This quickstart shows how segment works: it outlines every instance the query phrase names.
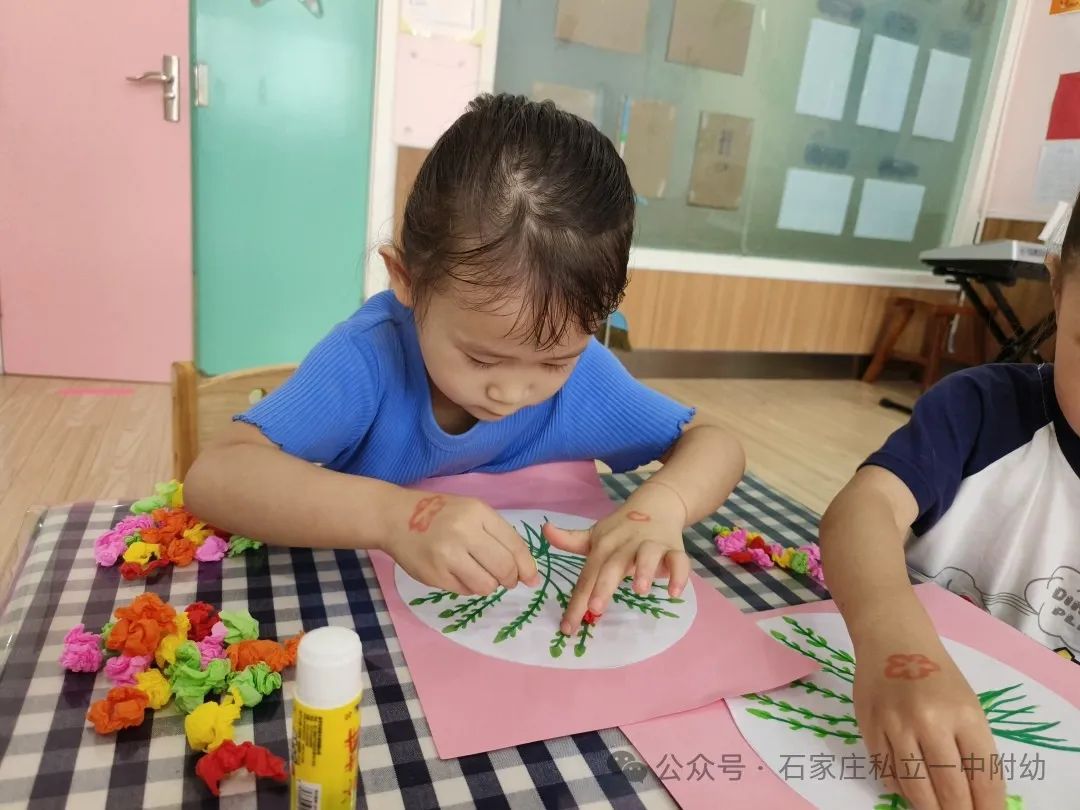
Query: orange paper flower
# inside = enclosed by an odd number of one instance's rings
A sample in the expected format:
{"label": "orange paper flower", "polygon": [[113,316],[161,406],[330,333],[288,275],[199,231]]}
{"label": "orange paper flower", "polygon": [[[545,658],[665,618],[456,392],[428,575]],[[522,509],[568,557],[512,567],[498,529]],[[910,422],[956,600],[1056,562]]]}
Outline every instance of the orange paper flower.
{"label": "orange paper flower", "polygon": [[275,672],[279,672],[295,663],[297,650],[302,633],[285,641],[284,645],[278,642],[266,639],[241,641],[230,645],[226,651],[234,672],[238,672],[250,665],[263,661]]}
{"label": "orange paper flower", "polygon": [[193,562],[196,548],[192,541],[184,537],[178,537],[168,542],[165,547],[165,557],[178,566],[186,566]]}
{"label": "orange paper flower", "polygon": [[135,687],[121,686],[110,689],[105,698],[94,703],[88,712],[87,717],[99,734],[107,734],[126,728],[138,726],[142,723],[149,699],[146,693]]}
{"label": "orange paper flower", "polygon": [[132,657],[137,656],[152,655],[156,649],[162,636],[161,627],[152,618],[134,619],[123,618],[118,620],[114,625],[109,635],[107,646],[110,649]]}
{"label": "orange paper flower", "polygon": [[152,592],[145,592],[134,599],[129,606],[118,608],[115,612],[116,619],[150,619],[156,622],[164,634],[176,632],[176,626],[174,620],[176,613],[175,609],[166,603],[156,594]]}

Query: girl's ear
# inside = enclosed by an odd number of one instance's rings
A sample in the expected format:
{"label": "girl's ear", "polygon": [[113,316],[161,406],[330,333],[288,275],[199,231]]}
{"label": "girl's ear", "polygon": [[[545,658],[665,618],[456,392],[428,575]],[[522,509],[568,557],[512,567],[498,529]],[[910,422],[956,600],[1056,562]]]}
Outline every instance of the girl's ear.
{"label": "girl's ear", "polygon": [[398,300],[404,307],[412,307],[411,279],[407,270],[401,261],[399,252],[393,246],[383,246],[379,252],[388,271],[390,286]]}

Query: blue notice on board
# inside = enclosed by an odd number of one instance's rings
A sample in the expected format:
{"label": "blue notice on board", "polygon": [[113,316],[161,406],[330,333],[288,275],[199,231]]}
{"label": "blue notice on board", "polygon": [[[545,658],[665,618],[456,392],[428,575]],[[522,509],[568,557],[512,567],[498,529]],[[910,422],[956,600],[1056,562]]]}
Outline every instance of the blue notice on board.
{"label": "blue notice on board", "polygon": [[845,109],[859,35],[858,29],[821,19],[815,19],[811,21],[795,108],[798,113],[834,120],[841,120]]}
{"label": "blue notice on board", "polygon": [[854,180],[853,176],[790,168],[788,170],[777,224],[778,228],[839,236],[843,231]]}

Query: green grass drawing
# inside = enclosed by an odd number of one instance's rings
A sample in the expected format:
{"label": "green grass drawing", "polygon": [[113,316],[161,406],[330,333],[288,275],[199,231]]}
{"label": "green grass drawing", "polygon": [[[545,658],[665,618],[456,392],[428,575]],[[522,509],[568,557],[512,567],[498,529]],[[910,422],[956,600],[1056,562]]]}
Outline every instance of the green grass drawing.
{"label": "green grass drawing", "polygon": [[[1038,706],[1026,703],[1027,697],[1020,691],[1022,684],[1014,684],[1000,689],[985,691],[977,695],[994,736],[1037,748],[1080,753],[1080,748],[1064,738],[1049,735],[1061,721],[1041,721],[1033,718]],[[820,738],[831,737],[841,739],[846,744],[854,744],[861,739],[854,717],[849,713],[834,715],[816,712],[805,707],[765,695],[753,693],[743,696],[759,705],[745,709],[752,716],[781,723],[793,730],[811,733]],[[789,648],[818,663],[824,672],[847,684],[847,690],[854,683],[855,659],[850,653],[833,647],[826,638],[788,615],[784,620],[789,626],[792,637],[780,630],[771,631],[772,637]],[[790,685],[850,707],[854,701],[849,693],[825,687],[801,678]],[[874,808],[907,808],[906,804],[884,803]],[[892,795],[882,795],[879,799],[893,801]]]}
{"label": "green grass drawing", "polygon": [[[873,810],[911,810],[911,806],[900,794],[882,794],[878,796],[878,803],[874,805]],[[1006,810],[1024,810],[1024,803],[1022,798],[1017,795],[1011,795],[1006,797]]]}
{"label": "green grass drawing", "polygon": [[[499,644],[519,637],[540,613],[549,599],[554,599],[563,611],[567,608],[573,588],[579,577],[585,562],[580,556],[561,553],[550,546],[539,528],[524,523],[524,538],[536,563],[541,583],[523,610],[494,633],[493,643]],[[488,596],[462,597],[447,590],[435,590],[409,601],[410,606],[453,604],[438,613],[438,618],[452,620],[441,629],[443,633],[450,634],[483,621],[485,613],[500,602],[508,591],[501,587]],[[655,619],[678,618],[678,614],[669,608],[684,603],[683,599],[668,596],[662,586],[652,585],[659,593],[638,594],[632,588],[632,578],[627,577],[613,594],[613,604]],[[587,654],[588,644],[598,630],[598,625],[583,624],[573,638],[577,639],[571,648],[576,658]],[[547,647],[552,658],[562,657],[572,637],[557,631]]]}

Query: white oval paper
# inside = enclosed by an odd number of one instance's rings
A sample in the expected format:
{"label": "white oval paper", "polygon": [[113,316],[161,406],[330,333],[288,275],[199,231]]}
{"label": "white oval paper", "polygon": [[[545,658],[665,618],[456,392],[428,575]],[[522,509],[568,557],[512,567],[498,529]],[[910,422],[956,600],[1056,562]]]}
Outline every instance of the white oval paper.
{"label": "white oval paper", "polygon": [[[676,615],[655,617],[614,601],[592,628],[581,655],[576,654],[578,637],[567,638],[558,658],[549,651],[557,633],[563,612],[550,584],[547,597],[532,620],[522,625],[515,635],[496,642],[499,632],[527,609],[530,601],[543,585],[531,588],[521,584],[509,591],[475,621],[451,632],[444,632],[448,626],[457,623],[460,615],[441,618],[440,612],[457,608],[473,597],[442,598],[437,602],[410,604],[413,600],[429,597],[439,590],[418,582],[397,566],[394,579],[400,596],[423,623],[464,647],[495,658],[528,665],[566,669],[609,669],[640,662],[666,650],[684,636],[693,623],[696,613],[696,601],[692,583],[688,583],[679,603],[667,603],[666,582],[658,582],[651,592],[658,601],[651,603],[657,609]],[[566,530],[588,528],[594,521],[578,516],[534,510],[509,510],[500,512],[524,539],[526,523],[539,531],[545,519]],[[570,595],[573,574],[570,566],[554,563],[552,580],[566,595]],[[541,560],[537,563],[543,579],[545,570]],[[557,552],[580,561],[579,555]]]}
{"label": "white oval paper", "polygon": [[[849,723],[828,724],[741,697],[728,700],[729,708],[743,737],[774,772],[811,804],[832,810],[870,810],[880,804],[879,797],[887,792],[881,781],[870,777],[870,757],[861,740],[849,745],[834,737],[819,738],[807,730],[793,730],[782,722],[749,715],[748,709],[765,710],[772,714],[813,723],[824,729],[858,729]],[[961,643],[944,638],[946,648],[977,694],[1019,684],[1008,696],[1023,696],[1008,707],[1037,706],[1033,713],[1016,716],[1021,721],[1061,721],[1058,726],[1044,734],[1065,740],[1072,746],[1080,747],[1080,712],[1065,699],[1007,665]],[[1049,750],[995,736],[998,753],[1002,758],[1014,757],[1008,794],[1022,796],[1026,808],[1072,807],[1080,793],[1080,753]],[[852,705],[795,686],[764,693],[767,698],[818,713],[837,717],[852,713]],[[792,617],[826,638],[831,646],[853,655],[853,647],[841,616],[834,613],[799,613]],[[807,644],[781,616],[757,622],[767,634],[775,630],[827,658],[828,654]],[[850,697],[852,686],[834,675],[820,672],[805,680]],[[905,764],[901,753],[898,774],[909,768],[911,774],[928,775],[927,765]],[[846,778],[842,778],[844,757],[849,764],[861,761],[863,778],[854,778],[857,769],[849,767]],[[832,762],[831,775],[822,774],[822,765]],[[1023,763],[1027,763],[1027,778],[1021,778]],[[995,763],[987,762],[983,765],[989,772]],[[799,764],[802,768],[802,778],[797,778]],[[1035,778],[1042,769],[1042,779]]]}

